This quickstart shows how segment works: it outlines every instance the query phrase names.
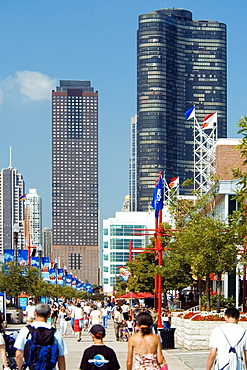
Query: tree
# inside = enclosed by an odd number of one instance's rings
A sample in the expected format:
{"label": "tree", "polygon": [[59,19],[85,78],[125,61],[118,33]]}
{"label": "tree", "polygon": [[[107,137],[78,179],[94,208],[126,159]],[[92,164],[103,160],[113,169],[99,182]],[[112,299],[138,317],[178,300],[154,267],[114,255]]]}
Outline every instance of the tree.
{"label": "tree", "polygon": [[[222,221],[209,217],[205,217],[201,212],[193,215],[187,223],[185,228],[181,229],[177,234],[177,241],[180,246],[184,248],[184,257],[189,265],[190,264],[192,274],[196,276],[199,281],[206,277],[207,310],[210,310],[210,291],[209,287],[210,281],[210,274],[217,274],[217,287],[218,303],[217,310],[220,311],[221,281],[222,272],[230,272],[237,263],[237,254],[238,250],[237,245],[237,241],[234,228]],[[199,291],[199,303],[201,307],[201,291]]]}

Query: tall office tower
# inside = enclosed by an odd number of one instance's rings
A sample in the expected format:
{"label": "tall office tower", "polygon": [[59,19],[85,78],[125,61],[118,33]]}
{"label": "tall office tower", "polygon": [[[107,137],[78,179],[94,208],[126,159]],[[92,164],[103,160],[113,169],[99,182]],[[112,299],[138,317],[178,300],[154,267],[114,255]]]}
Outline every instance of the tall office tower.
{"label": "tall office tower", "polygon": [[60,266],[65,267],[83,281],[87,280],[92,284],[98,284],[99,253],[98,248],[98,123],[98,92],[95,92],[89,81],[68,81],[62,80],[56,90],[52,92],[52,221],[53,236],[52,257],[54,261],[60,261]]}
{"label": "tall office tower", "polygon": [[42,255],[45,257],[49,257],[51,256],[52,238],[52,230],[50,228],[46,227],[45,226],[42,230]]}
{"label": "tall office tower", "polygon": [[[184,112],[195,104],[197,120],[201,121],[206,115],[218,111],[218,137],[225,138],[227,134],[227,98],[226,53],[226,25],[216,21],[192,20],[192,12],[180,9],[163,9],[151,13],[140,15],[137,39],[138,46],[137,65],[137,171],[138,197],[138,210],[147,211],[152,198],[155,182],[160,171],[164,171],[168,180],[173,177],[179,176],[181,184],[185,179],[194,177],[193,170],[193,120],[186,121]],[[180,194],[188,194],[189,189],[180,187]]]}
{"label": "tall office tower", "polygon": [[7,168],[2,170],[0,174],[0,253],[4,253],[4,249],[15,249],[15,250],[24,248],[25,241],[24,234],[24,226],[25,216],[24,201],[21,199],[24,199],[25,185],[22,174],[18,173],[18,170],[14,168],[13,169],[11,165]]}
{"label": "tall office tower", "polygon": [[137,211],[137,115],[133,116],[135,117],[131,117],[131,149],[130,158],[129,169],[130,197],[130,210],[133,211]]}
{"label": "tall office tower", "polygon": [[35,246],[36,248],[40,248],[42,245],[42,200],[40,196],[38,194],[37,189],[33,188],[30,188],[26,198],[26,211],[28,219],[28,229],[30,236],[30,238],[31,246]]}

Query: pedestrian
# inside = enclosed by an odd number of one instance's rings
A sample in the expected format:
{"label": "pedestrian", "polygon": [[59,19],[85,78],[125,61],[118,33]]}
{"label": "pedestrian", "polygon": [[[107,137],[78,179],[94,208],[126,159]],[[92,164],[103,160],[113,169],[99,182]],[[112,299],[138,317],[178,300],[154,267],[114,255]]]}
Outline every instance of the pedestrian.
{"label": "pedestrian", "polygon": [[58,307],[55,303],[55,301],[51,307],[51,315],[52,327],[56,328],[57,321],[58,317]]}
{"label": "pedestrian", "polygon": [[35,306],[31,300],[29,300],[28,305],[27,304],[25,312],[26,314],[26,322],[28,322],[28,323],[33,321],[35,317],[34,314],[35,310]]}
{"label": "pedestrian", "polygon": [[[238,326],[239,316],[239,310],[234,307],[230,307],[225,310],[225,319],[226,323],[215,328],[212,332],[209,345],[210,347],[210,351],[207,362],[206,370],[210,370],[215,362],[215,370],[221,370],[219,369],[230,370],[240,370],[244,368],[242,361],[244,357],[245,367],[247,366],[247,337],[246,330],[239,325]],[[217,354],[217,360],[215,359]]]}
{"label": "pedestrian", "polygon": [[161,317],[162,323],[164,329],[169,329],[171,326],[171,320],[172,314],[167,305],[162,313]]}
{"label": "pedestrian", "polygon": [[123,316],[121,307],[117,306],[116,310],[114,314],[114,328],[116,340],[119,341],[121,335],[120,333],[121,327],[123,320]]}
{"label": "pedestrian", "polygon": [[98,370],[99,366],[103,370],[119,370],[120,366],[116,354],[113,349],[107,346],[103,343],[103,339],[106,333],[105,328],[101,325],[97,324],[92,326],[90,330],[91,336],[93,341],[93,345],[84,351],[79,369],[84,370]]}
{"label": "pedestrian", "polygon": [[101,312],[97,307],[95,304],[93,307],[93,309],[90,314],[90,322],[91,326],[98,324],[100,324],[102,320]]}
{"label": "pedestrian", "polygon": [[[61,306],[60,310],[59,311],[59,318],[60,330],[63,337],[66,337],[67,331],[67,317],[70,317],[66,315],[68,314],[67,313],[66,310],[64,306]],[[69,319],[70,321],[70,318]]]}
{"label": "pedestrian", "polygon": [[8,360],[6,354],[6,346],[4,336],[5,331],[5,327],[2,314],[0,311],[0,352],[3,365],[4,369],[5,370],[10,370],[8,366]]}
{"label": "pedestrian", "polygon": [[135,352],[135,369],[150,370],[159,370],[161,365],[165,363],[165,360],[162,353],[161,344],[159,336],[151,333],[151,328],[153,324],[152,316],[148,312],[144,312],[136,315],[136,320],[138,332],[130,337],[128,343],[128,353],[126,366],[127,370],[132,370],[133,360],[133,355]]}
{"label": "pedestrian", "polygon": [[82,305],[78,302],[76,305],[73,313],[74,317],[74,333],[77,334],[77,341],[80,342],[81,340],[82,324],[83,316],[83,312],[81,306]]}
{"label": "pedestrian", "polygon": [[124,320],[128,321],[126,320],[128,320],[129,312],[129,306],[126,302],[125,300],[124,303],[121,307]]}
{"label": "pedestrian", "polygon": [[157,325],[158,319],[158,315],[155,308],[153,307],[150,313],[152,317],[153,321],[153,325],[152,327],[154,334],[158,334]]}
{"label": "pedestrian", "polygon": [[[57,362],[59,370],[66,370],[65,354],[67,354],[67,350],[64,342],[60,332],[54,329],[50,329],[49,325],[47,324],[47,320],[51,313],[51,310],[48,304],[40,303],[35,306],[35,320],[30,326],[36,329],[40,328],[47,329],[54,331],[54,340],[58,347],[58,355]],[[23,360],[25,345],[29,338],[30,331],[27,325],[20,330],[20,331],[16,339],[14,346],[16,349],[16,363],[19,370],[23,370]]]}
{"label": "pedestrian", "polygon": [[102,324],[104,328],[107,328],[108,322],[108,313],[107,308],[105,304],[103,304],[103,306],[101,310],[102,320]]}

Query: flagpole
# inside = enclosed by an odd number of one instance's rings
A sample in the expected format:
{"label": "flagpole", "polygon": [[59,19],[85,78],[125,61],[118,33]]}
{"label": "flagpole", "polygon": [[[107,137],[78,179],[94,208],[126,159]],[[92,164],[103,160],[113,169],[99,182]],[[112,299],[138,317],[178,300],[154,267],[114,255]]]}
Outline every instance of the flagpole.
{"label": "flagpole", "polygon": [[[157,315],[158,313],[158,320],[157,325],[158,329],[162,329],[161,312],[162,314],[162,276],[160,273],[158,276],[157,300],[158,306]],[[162,226],[161,228],[162,220],[162,210],[159,211],[158,226],[157,238],[158,260],[158,266],[162,266],[162,243],[161,239],[162,235]]]}

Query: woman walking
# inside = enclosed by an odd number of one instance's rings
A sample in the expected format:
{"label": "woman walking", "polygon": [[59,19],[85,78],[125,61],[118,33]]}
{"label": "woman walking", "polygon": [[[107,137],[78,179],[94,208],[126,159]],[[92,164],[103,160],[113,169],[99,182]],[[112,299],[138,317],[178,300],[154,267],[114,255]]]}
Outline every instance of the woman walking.
{"label": "woman walking", "polygon": [[135,357],[135,369],[142,370],[159,370],[161,365],[165,363],[165,360],[162,353],[160,338],[155,334],[151,334],[151,328],[153,324],[153,320],[151,314],[144,312],[137,315],[136,319],[137,329],[137,333],[133,335],[129,338],[128,345],[128,354],[126,366],[127,366],[127,370],[132,370],[133,360],[133,354]]}
{"label": "woman walking", "polygon": [[60,330],[63,337],[66,337],[67,331],[67,320],[66,322],[67,315],[66,310],[64,306],[61,306],[60,310],[59,311],[59,318]]}

